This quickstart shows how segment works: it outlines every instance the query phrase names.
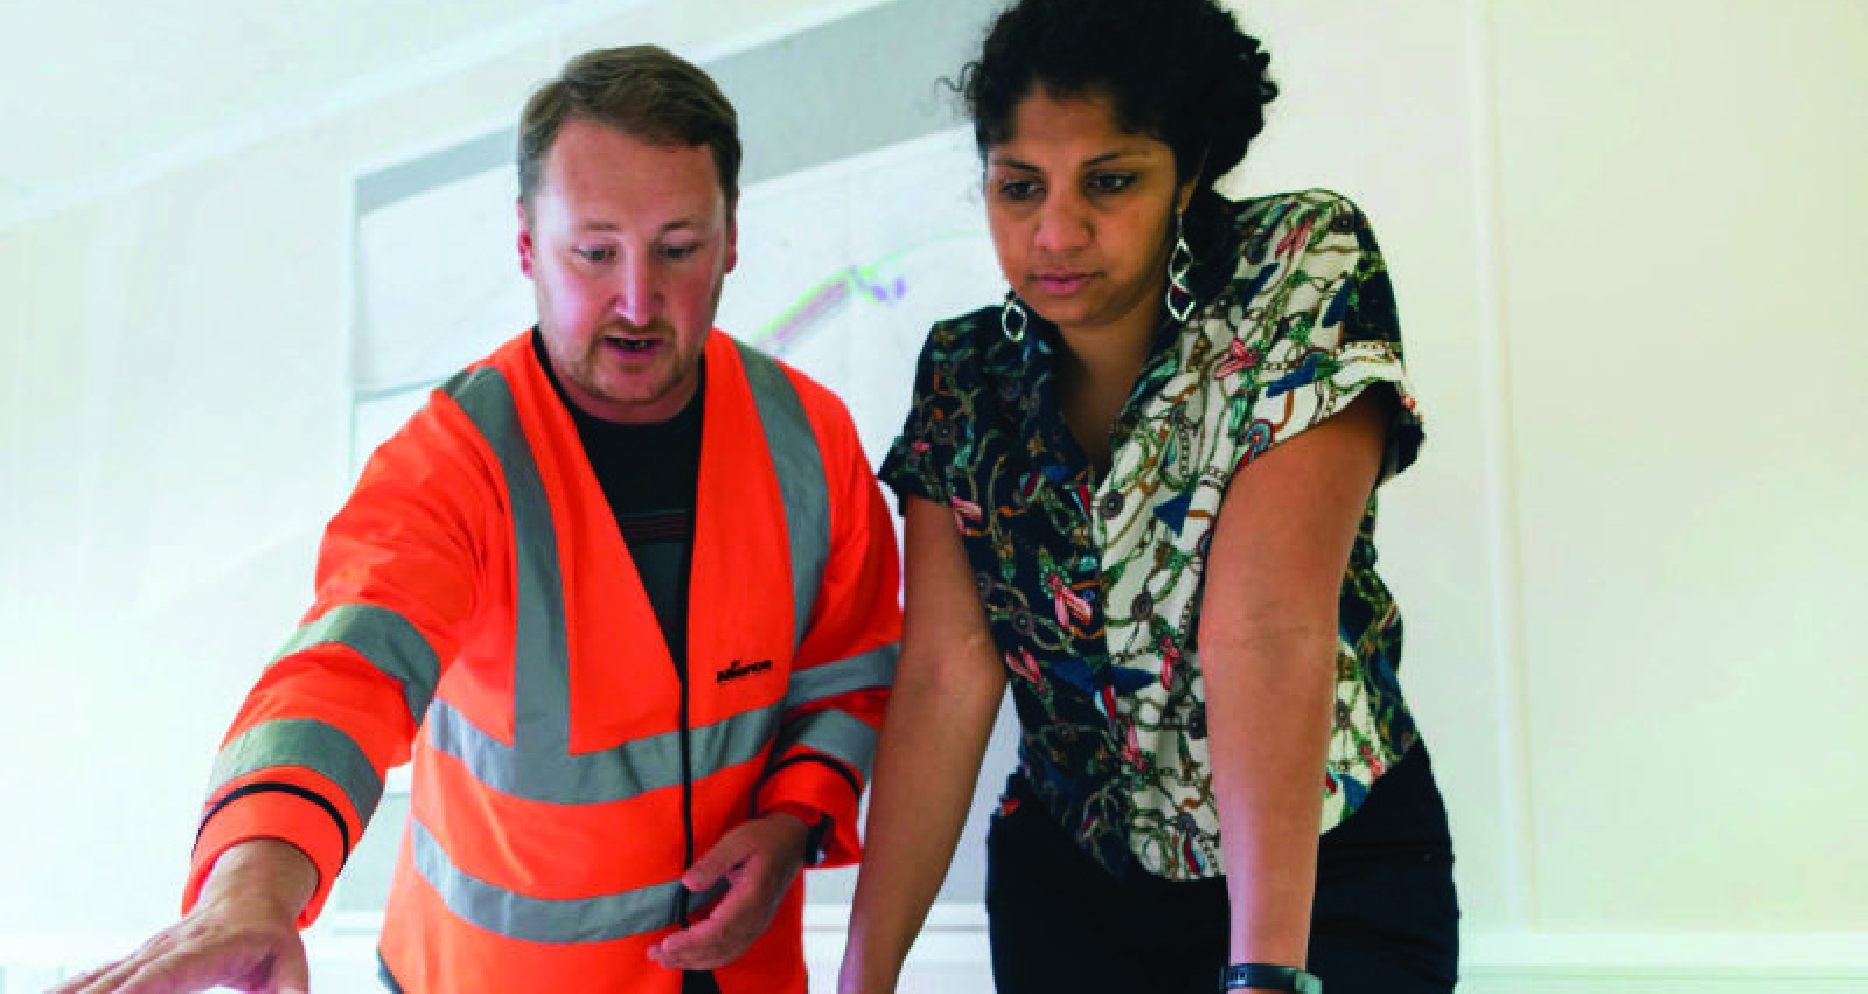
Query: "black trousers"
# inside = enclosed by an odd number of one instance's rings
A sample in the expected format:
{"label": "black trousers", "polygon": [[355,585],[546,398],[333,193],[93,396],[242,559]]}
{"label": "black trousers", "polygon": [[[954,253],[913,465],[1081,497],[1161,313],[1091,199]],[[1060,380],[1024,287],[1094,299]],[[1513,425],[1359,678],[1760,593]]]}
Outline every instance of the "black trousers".
{"label": "black trousers", "polygon": [[[998,994],[1137,994],[1209,994],[1219,989],[1219,975],[1229,958],[1229,903],[1223,878],[1181,882],[1157,878],[1132,861],[1120,882],[1082,851],[1039,805],[1016,772],[1007,790],[1022,801],[1010,815],[995,815],[989,830],[986,896],[993,971]],[[1458,911],[1452,876],[1452,854],[1445,810],[1424,746],[1419,745],[1378,781],[1357,813],[1321,837],[1307,968],[1322,980],[1326,994],[1442,994],[1453,990],[1457,973]]]}

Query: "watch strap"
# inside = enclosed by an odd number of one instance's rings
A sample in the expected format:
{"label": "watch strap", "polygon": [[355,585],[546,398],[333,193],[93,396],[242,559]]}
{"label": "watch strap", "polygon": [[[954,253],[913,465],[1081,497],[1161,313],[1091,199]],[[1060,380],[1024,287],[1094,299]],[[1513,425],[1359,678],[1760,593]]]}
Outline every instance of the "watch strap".
{"label": "watch strap", "polygon": [[1261,963],[1238,963],[1227,966],[1221,976],[1221,990],[1226,991],[1256,988],[1302,994],[1322,994],[1322,983],[1315,975],[1295,967]]}

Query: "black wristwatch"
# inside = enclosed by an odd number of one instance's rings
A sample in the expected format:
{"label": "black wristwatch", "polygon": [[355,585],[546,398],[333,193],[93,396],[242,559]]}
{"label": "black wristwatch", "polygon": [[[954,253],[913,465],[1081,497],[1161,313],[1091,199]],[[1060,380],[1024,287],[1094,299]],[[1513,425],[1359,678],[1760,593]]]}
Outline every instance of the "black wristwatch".
{"label": "black wristwatch", "polygon": [[1322,994],[1323,986],[1318,977],[1295,967],[1257,963],[1240,963],[1227,966],[1221,975],[1221,991],[1227,991],[1257,988],[1301,994]]}

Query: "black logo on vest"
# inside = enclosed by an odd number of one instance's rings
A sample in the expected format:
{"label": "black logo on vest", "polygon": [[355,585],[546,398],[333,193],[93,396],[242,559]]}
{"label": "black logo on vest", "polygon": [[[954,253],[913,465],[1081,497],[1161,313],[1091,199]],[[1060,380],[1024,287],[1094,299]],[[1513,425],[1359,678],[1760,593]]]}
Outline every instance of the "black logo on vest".
{"label": "black logo on vest", "polygon": [[716,672],[716,682],[722,684],[771,670],[774,663],[769,659],[750,662],[735,659],[728,666]]}

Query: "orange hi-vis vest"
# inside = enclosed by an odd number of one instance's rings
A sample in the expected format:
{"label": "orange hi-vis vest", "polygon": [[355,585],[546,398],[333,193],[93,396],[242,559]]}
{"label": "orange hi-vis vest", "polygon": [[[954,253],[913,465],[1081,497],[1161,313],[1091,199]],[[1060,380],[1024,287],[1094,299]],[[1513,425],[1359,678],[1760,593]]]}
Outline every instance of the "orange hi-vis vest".
{"label": "orange hi-vis vest", "polygon": [[[413,757],[411,811],[392,886],[379,953],[406,994],[461,991],[680,991],[681,974],[658,967],[645,952],[706,904],[679,884],[683,870],[737,824],[779,808],[831,816],[824,865],[855,861],[857,812],[900,640],[899,576],[891,521],[844,405],[811,380],[714,330],[705,344],[703,432],[689,584],[687,678],[681,678],[568,412],[523,334],[451,380],[369,461],[351,498],[329,525],[320,551],[315,606],[243,704],[216,761],[184,903],[191,906],[212,863],[232,844],[263,837],[287,839],[309,854],[321,879],[300,923],[313,921],[382,794],[385,771]],[[801,882],[794,883],[768,932],[715,976],[724,994],[805,992]]]}

